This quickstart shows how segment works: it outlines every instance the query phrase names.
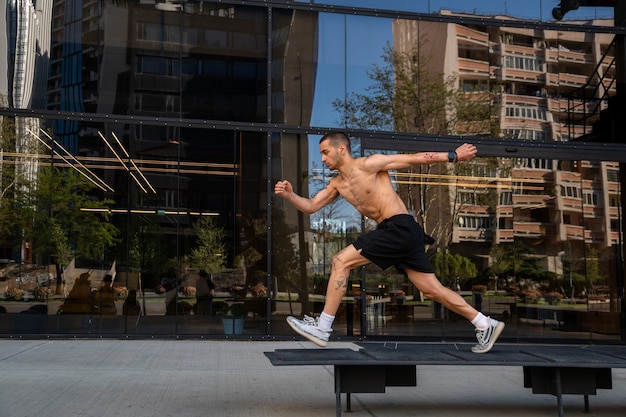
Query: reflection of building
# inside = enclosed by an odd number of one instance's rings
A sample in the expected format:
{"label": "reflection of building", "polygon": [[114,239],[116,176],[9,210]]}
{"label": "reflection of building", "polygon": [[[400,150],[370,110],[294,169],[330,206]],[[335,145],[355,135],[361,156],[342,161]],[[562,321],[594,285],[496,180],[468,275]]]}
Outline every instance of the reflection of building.
{"label": "reflection of building", "polygon": [[[23,109],[36,109],[43,108],[45,103],[45,89],[48,73],[52,0],[8,0],[0,3],[0,16],[6,24],[0,34],[0,106],[13,107]],[[14,166],[16,179],[25,192],[30,191],[26,188],[36,184],[38,166],[37,161],[33,156],[38,151],[38,143],[31,133],[39,134],[40,118],[15,118],[15,134],[14,149],[8,148],[24,155],[17,158]],[[20,253],[5,256],[17,259],[29,259],[32,255],[25,246],[20,249]]]}
{"label": "reflection of building", "polygon": [[[467,98],[490,96],[491,115],[503,137],[537,141],[568,141],[590,132],[595,115],[589,115],[590,108],[606,106],[604,99],[615,94],[612,35],[524,28],[477,26],[454,23],[424,22],[397,20],[394,24],[394,44],[397,51],[408,52],[416,48],[424,49],[418,54],[427,54],[430,73],[457,77],[458,87],[467,93]],[[473,167],[473,175],[490,178],[486,187],[456,186],[458,218],[451,239],[459,251],[487,253],[489,243],[510,243],[527,239],[532,242],[547,271],[562,273],[561,259],[564,252],[574,245],[582,257],[585,243],[601,250],[608,249],[618,241],[619,165],[611,162],[559,161],[559,155],[546,155],[546,159],[530,158],[501,159],[499,167]],[[576,25],[613,25],[612,20],[595,20],[591,22],[564,22]],[[489,135],[489,131],[466,131],[466,124],[456,128],[461,133]],[[591,100],[569,99],[576,94]]]}
{"label": "reflection of building", "polygon": [[[269,31],[267,9],[197,1],[95,1],[59,0],[54,3],[52,68],[48,87],[49,109],[149,117],[265,123],[270,122],[304,125],[310,121],[314,76],[316,14],[285,9],[274,10]],[[161,210],[172,212],[208,212],[222,214],[226,223],[243,213],[257,217],[265,215],[267,166],[265,134],[208,129],[200,122],[195,126],[177,127],[154,123],[95,123],[59,120],[55,126],[55,138],[72,152],[94,162],[103,157],[114,158],[98,132],[113,142],[113,133],[119,138],[157,192],[144,193],[132,185],[127,194],[126,174],[108,166],[102,175],[119,192],[113,196],[120,208]],[[284,133],[273,142],[276,157],[283,157],[282,172],[272,173],[273,178],[303,178],[297,171],[307,170],[307,136]],[[156,219],[163,226],[188,225],[189,216],[176,219],[167,216]],[[298,221],[295,210],[286,206],[288,221],[293,226]],[[273,51],[267,50],[269,32]],[[268,90],[270,76],[272,89]]]}

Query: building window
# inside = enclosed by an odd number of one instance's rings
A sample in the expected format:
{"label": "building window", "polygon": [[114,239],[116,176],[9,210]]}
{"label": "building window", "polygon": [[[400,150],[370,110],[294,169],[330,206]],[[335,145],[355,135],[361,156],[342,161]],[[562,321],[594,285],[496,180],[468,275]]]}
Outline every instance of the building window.
{"label": "building window", "polygon": [[460,204],[475,205],[477,200],[477,197],[475,193],[465,192],[459,192],[458,195],[458,203]]}
{"label": "building window", "polygon": [[515,158],[515,167],[518,168],[536,169],[549,170],[554,170],[554,161],[550,159],[525,158],[524,158]]}
{"label": "building window", "polygon": [[593,192],[587,192],[585,193],[584,194],[584,204],[588,205],[597,206],[598,204],[598,197],[597,193]]}
{"label": "building window", "polygon": [[531,71],[541,71],[541,61],[535,58],[522,57],[516,56],[505,56],[505,67],[509,68],[516,69]]}
{"label": "building window", "polygon": [[579,187],[575,186],[567,186],[563,185],[562,187],[561,185],[561,196],[565,197],[580,198],[581,198],[581,191]]}
{"label": "building window", "polygon": [[512,205],[512,192],[501,192],[499,196],[499,204],[502,205]]}
{"label": "building window", "polygon": [[469,229],[473,230],[480,229],[489,229],[491,224],[491,219],[488,217],[461,216],[460,216],[458,220],[459,227],[463,229]]}
{"label": "building window", "polygon": [[531,140],[546,141],[546,135],[544,131],[533,130],[525,129],[504,129],[504,133],[506,137],[518,139]]}
{"label": "building window", "polygon": [[511,105],[506,106],[506,116],[519,118],[541,120],[547,120],[546,114],[546,110],[544,108],[533,106]]}
{"label": "building window", "polygon": [[619,170],[607,169],[607,180],[610,182],[619,182]]}

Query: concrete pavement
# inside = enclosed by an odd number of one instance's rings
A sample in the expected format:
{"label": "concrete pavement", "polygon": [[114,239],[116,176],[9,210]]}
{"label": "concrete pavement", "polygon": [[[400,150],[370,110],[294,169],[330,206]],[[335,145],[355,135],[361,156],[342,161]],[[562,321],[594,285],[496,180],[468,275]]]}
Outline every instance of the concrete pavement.
{"label": "concrete pavement", "polygon": [[[22,340],[0,339],[0,417],[35,417],[39,416],[70,417],[111,417],[115,416],[154,417],[244,416],[257,417],[315,417],[335,415],[333,366],[273,367],[262,352],[278,349],[317,348],[310,343],[302,341],[104,340]],[[395,417],[414,416],[452,417],[495,416],[518,417],[557,416],[556,399],[550,395],[535,395],[523,387],[522,369],[517,367],[429,366],[417,367],[418,387],[390,387],[385,394],[352,394],[352,413],[342,413],[348,417],[373,416]],[[626,413],[626,369],[614,369],[612,390],[599,390],[598,395],[590,397],[591,414],[584,414],[582,396],[564,396],[565,416],[623,417]],[[330,342],[329,347],[358,349],[357,345],[347,342]]]}

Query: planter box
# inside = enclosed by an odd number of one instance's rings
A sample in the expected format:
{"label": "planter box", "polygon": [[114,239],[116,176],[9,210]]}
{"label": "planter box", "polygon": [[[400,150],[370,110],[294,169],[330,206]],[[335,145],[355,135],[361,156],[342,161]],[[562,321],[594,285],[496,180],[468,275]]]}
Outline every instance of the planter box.
{"label": "planter box", "polygon": [[244,322],[244,318],[222,318],[222,322],[224,329],[224,334],[228,335],[239,334],[243,333]]}

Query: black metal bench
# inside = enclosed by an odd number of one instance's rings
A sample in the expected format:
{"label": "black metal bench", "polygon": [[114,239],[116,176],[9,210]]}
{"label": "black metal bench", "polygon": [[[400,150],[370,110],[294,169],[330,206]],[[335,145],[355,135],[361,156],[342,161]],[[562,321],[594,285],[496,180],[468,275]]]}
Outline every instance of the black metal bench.
{"label": "black metal bench", "polygon": [[509,345],[499,344],[486,354],[473,354],[466,345],[459,348],[457,344],[448,343],[438,344],[379,342],[358,343],[361,349],[279,349],[265,354],[274,366],[333,365],[336,397],[336,416],[341,416],[341,394],[346,393],[346,409],[351,412],[350,393],[384,393],[387,386],[417,386],[416,365],[471,365],[494,366],[519,366],[523,368],[524,388],[531,388],[533,394],[551,394],[557,397],[558,417],[563,417],[562,395],[567,394],[583,395],[585,411],[589,412],[589,395],[595,395],[597,389],[612,389],[612,368],[626,368],[626,348],[622,346],[576,345],[551,345],[519,344]]}

